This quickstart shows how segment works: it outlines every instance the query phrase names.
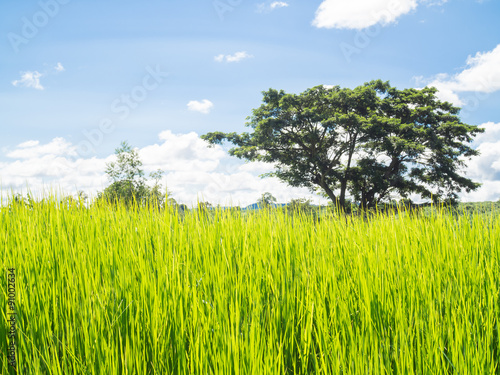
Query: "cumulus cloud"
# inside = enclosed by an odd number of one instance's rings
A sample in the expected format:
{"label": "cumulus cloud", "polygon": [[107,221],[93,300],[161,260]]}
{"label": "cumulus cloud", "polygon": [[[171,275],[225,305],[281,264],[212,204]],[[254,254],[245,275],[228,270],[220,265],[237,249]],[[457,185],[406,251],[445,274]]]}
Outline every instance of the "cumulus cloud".
{"label": "cumulus cloud", "polygon": [[18,145],[12,150],[7,151],[5,155],[9,160],[0,164],[0,181],[3,189],[1,193],[4,198],[11,189],[15,192],[22,192],[28,187],[33,194],[62,189],[63,191],[76,193],[76,189],[90,192],[94,192],[103,188],[106,182],[106,178],[103,173],[106,161],[105,159],[89,158],[91,159],[76,158],[76,147],[62,138],[56,138],[45,144],[33,140],[24,142]]}
{"label": "cumulus cloud", "polygon": [[228,55],[220,54],[214,57],[214,60],[218,62],[226,62],[228,63],[239,62],[245,59],[252,58],[253,56],[249,54],[245,51],[240,51],[242,52],[237,52],[232,55]]}
{"label": "cumulus cloud", "polygon": [[438,95],[441,100],[445,100],[457,105],[465,105],[459,94],[463,92],[490,93],[500,90],[500,43],[493,50],[486,52],[477,52],[475,56],[469,56],[466,61],[466,68],[459,73],[452,76],[445,74],[439,74],[432,78],[426,80],[428,86],[435,86],[439,91]]}
{"label": "cumulus cloud", "polygon": [[25,148],[34,147],[38,145],[39,145],[39,141],[35,140],[31,140],[22,143],[17,146],[17,148]]}
{"label": "cumulus cloud", "polygon": [[27,71],[21,73],[21,77],[19,80],[15,80],[11,83],[17,87],[24,87],[33,88],[39,90],[44,90],[44,88],[40,82],[40,78],[44,75],[43,74],[37,71]]}
{"label": "cumulus cloud", "polygon": [[[214,171],[225,156],[224,152],[221,147],[207,149],[207,144],[193,132],[186,134],[180,134],[176,135],[169,131],[164,131],[159,134],[159,138],[163,144],[157,144],[144,147],[140,152],[141,159],[150,169],[155,170],[159,168],[170,171],[180,171],[201,170],[209,172]],[[175,160],[174,164],[171,160]]]}
{"label": "cumulus cloud", "polygon": [[187,105],[187,106],[190,111],[194,111],[199,112],[204,114],[208,114],[214,106],[212,102],[206,99],[201,100],[203,101],[190,101]]}
{"label": "cumulus cloud", "polygon": [[489,122],[479,126],[485,128],[485,132],[477,136],[473,144],[480,153],[480,155],[472,158],[467,164],[466,173],[467,177],[475,181],[484,184],[475,192],[460,195],[464,201],[495,201],[500,199],[500,123]]}
{"label": "cumulus cloud", "polygon": [[312,21],[314,26],[320,28],[359,29],[363,29],[377,24],[386,25],[394,22],[400,17],[416,9],[420,2],[429,5],[439,5],[444,3],[448,0],[353,0],[349,1],[337,0],[324,0],[317,9],[315,19]]}
{"label": "cumulus cloud", "polygon": [[[170,131],[164,131],[159,134],[159,142],[139,149],[138,150],[146,174],[161,169],[166,171],[161,183],[169,188],[177,202],[193,205],[199,200],[209,201],[214,204],[231,204],[245,206],[255,202],[265,192],[271,192],[281,203],[303,197],[312,199],[316,203],[327,203],[325,199],[313,194],[306,188],[292,188],[274,178],[261,179],[259,175],[271,171],[273,166],[263,162],[246,163],[229,155],[221,146],[217,145],[211,148],[195,133],[175,134]],[[53,187],[74,194],[80,189],[93,196],[106,187],[109,182],[105,173],[106,163],[115,160],[115,156],[111,155],[105,158],[83,158],[78,156],[75,145],[62,138],[56,138],[46,143],[35,140],[28,140],[3,153],[5,162],[0,162],[0,179],[3,197],[12,190],[16,192],[25,190],[27,185],[34,194]],[[467,167],[464,172],[469,178],[484,184],[477,192],[460,194],[464,201],[500,200],[500,123],[488,123],[481,125],[487,131],[476,138],[474,145],[482,154],[467,162]]]}
{"label": "cumulus cloud", "polygon": [[[270,192],[282,203],[301,197],[310,198],[316,203],[326,201],[304,188],[292,188],[273,178],[260,179],[259,175],[271,170],[273,166],[262,163],[246,163],[229,155],[221,146],[209,147],[196,133],[174,134],[170,131],[165,131],[159,134],[159,143],[146,146],[138,150],[146,174],[161,169],[166,171],[162,181],[178,202],[193,205],[199,200],[207,201],[216,204],[245,206],[255,202],[265,192]],[[28,185],[32,192],[39,193],[52,187],[74,194],[80,189],[93,196],[109,184],[105,173],[106,163],[115,160],[114,154],[104,158],[81,158],[74,154],[75,146],[60,137],[45,144],[32,140],[21,143],[4,155],[10,160],[0,163],[0,180],[3,196],[12,189],[16,192],[22,191]]]}
{"label": "cumulus cloud", "polygon": [[[144,147],[139,153],[146,169],[150,170],[163,169],[166,173],[165,181],[177,200],[189,204],[196,203],[197,200],[209,201],[213,203],[243,205],[253,204],[264,191],[272,191],[276,196],[286,200],[288,196],[304,195],[302,189],[289,190],[285,185],[274,179],[267,181],[257,177],[261,174],[270,171],[271,165],[264,166],[260,163],[245,163],[233,158],[220,146],[210,147],[194,132],[186,134],[174,134],[170,131],[163,131],[159,136],[161,143]],[[255,168],[249,168],[252,164]],[[305,190],[305,194],[311,194]]]}
{"label": "cumulus cloud", "polygon": [[71,156],[77,156],[76,149],[73,145],[62,138],[55,138],[50,142],[41,146],[39,141],[32,140],[21,143],[12,151],[7,152],[6,156],[10,158],[25,159],[34,159],[43,157],[48,155],[55,156],[62,156],[66,155]]}

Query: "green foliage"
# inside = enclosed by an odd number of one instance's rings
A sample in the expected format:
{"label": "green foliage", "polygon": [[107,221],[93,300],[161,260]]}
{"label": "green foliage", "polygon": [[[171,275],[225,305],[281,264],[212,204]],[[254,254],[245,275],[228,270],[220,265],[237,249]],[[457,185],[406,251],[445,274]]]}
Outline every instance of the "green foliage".
{"label": "green foliage", "polygon": [[197,209],[200,211],[204,211],[212,209],[212,204],[210,202],[206,201],[207,202],[198,202]]}
{"label": "green foliage", "polygon": [[9,207],[20,206],[29,206],[32,200],[32,199],[29,194],[27,197],[25,197],[20,193],[18,193],[13,195],[9,202]]}
{"label": "green foliage", "polygon": [[252,112],[246,125],[252,128],[252,133],[233,133],[211,132],[201,137],[213,145],[227,141],[237,146],[228,151],[231,155],[253,161],[261,161],[276,164],[276,170],[263,176],[275,176],[292,186],[306,187],[314,191],[321,190],[336,205],[346,207],[348,193],[362,208],[369,208],[397,197],[407,198],[411,193],[439,201],[455,202],[459,191],[474,191],[480,185],[459,174],[466,158],[479,154],[468,145],[476,134],[485,130],[463,123],[458,116],[459,108],[436,99],[436,89],[432,88],[399,90],[379,80],[367,83],[354,89],[335,87],[328,89],[323,86],[314,87],[298,95],[272,89],[263,92],[263,104]]}
{"label": "green foliage", "polygon": [[314,213],[318,211],[318,207],[315,207],[311,205],[311,201],[305,198],[300,198],[296,199],[292,199],[284,209],[288,212],[291,213],[299,213],[297,212],[309,214],[310,213]]}
{"label": "green foliage", "polygon": [[77,193],[77,199],[82,202],[84,203],[88,200],[88,196],[84,191],[80,190]]}
{"label": "green foliage", "polygon": [[[254,211],[244,214],[227,210],[211,210],[211,216],[188,212],[182,219],[176,210],[159,211],[143,205],[133,210],[103,201],[93,207],[60,205],[58,200],[47,199],[0,209],[0,241],[6,250],[0,260],[2,269],[16,269],[17,373],[34,375],[49,374],[340,374],[496,374],[500,366],[500,294],[500,214],[452,216],[448,211],[435,210],[430,216],[374,214],[367,218],[330,213],[317,222],[308,215],[287,216],[282,210]],[[0,325],[1,374],[7,374],[7,324]],[[7,306],[7,282],[0,283],[0,304]]]}
{"label": "green foliage", "polygon": [[271,193],[267,192],[266,192],[262,194],[262,195],[257,201],[259,208],[269,208],[273,206],[277,203],[277,200]]}
{"label": "green foliage", "polygon": [[317,206],[313,206],[310,200],[305,198],[299,198],[297,199],[292,199],[286,206],[282,207],[282,211],[288,215],[293,217],[307,215],[315,220],[319,220],[323,217],[329,216],[325,207]]}
{"label": "green foliage", "polygon": [[195,212],[199,215],[205,217],[213,217],[213,212],[214,208],[210,202],[206,201],[205,202],[201,201],[203,202],[198,202]]}
{"label": "green foliage", "polygon": [[465,203],[461,203],[454,207],[453,212],[458,215],[483,215],[487,216],[492,215],[497,215],[500,211],[500,201],[495,202],[485,202]]}
{"label": "green foliage", "polygon": [[[154,180],[154,186],[148,189],[148,190],[146,199],[150,202],[154,202],[158,207],[162,207],[164,205],[165,197],[165,192],[162,191],[162,187],[160,181],[164,173],[160,168],[157,171],[150,173],[150,177]],[[168,198],[167,204],[174,205],[172,206],[177,206],[177,203],[174,198]]]}
{"label": "green foliage", "polygon": [[[122,142],[121,146],[115,150],[116,162],[111,162],[107,164],[106,173],[111,183],[103,192],[99,192],[98,197],[98,201],[122,202],[127,206],[143,204],[151,204],[161,209],[165,203],[165,192],[162,191],[162,187],[160,181],[164,172],[160,169],[150,174],[150,176],[154,181],[154,185],[150,188],[146,183],[142,168],[142,163],[136,150],[131,147],[127,142]],[[174,200],[169,202],[175,206],[176,202]]]}

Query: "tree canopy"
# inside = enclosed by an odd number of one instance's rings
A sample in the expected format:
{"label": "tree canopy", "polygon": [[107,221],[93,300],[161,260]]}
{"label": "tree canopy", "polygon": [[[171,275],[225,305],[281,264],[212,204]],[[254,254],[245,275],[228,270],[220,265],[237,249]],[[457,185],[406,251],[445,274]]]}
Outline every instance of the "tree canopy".
{"label": "tree canopy", "polygon": [[[154,181],[154,185],[151,187],[147,185],[142,168],[142,163],[136,150],[131,147],[127,142],[122,142],[120,147],[115,150],[116,162],[107,163],[106,173],[111,183],[104,191],[98,194],[98,199],[104,199],[110,201],[119,201],[128,205],[145,203],[147,202],[155,204],[159,207],[164,207],[166,192],[162,192],[162,187],[160,183],[163,173],[160,169],[150,174],[150,176]],[[168,198],[168,204],[176,206],[177,204],[173,198]]]}
{"label": "tree canopy", "polygon": [[408,198],[412,193],[438,201],[457,202],[458,192],[476,190],[480,185],[460,174],[466,160],[479,153],[469,146],[474,136],[485,129],[463,123],[458,116],[460,108],[436,98],[436,88],[410,89],[399,90],[388,83],[377,80],[352,89],[348,88],[316,86],[300,94],[290,94],[272,89],[263,92],[263,104],[253,111],[246,124],[254,132],[236,133],[211,132],[201,136],[212,145],[228,141],[236,146],[228,151],[231,155],[251,161],[261,161],[275,164],[275,170],[263,176],[274,176],[292,186],[303,187],[321,191],[337,205],[345,207],[347,194],[363,208],[369,208],[395,197]]}
{"label": "tree canopy", "polygon": [[261,196],[257,201],[259,208],[265,208],[270,207],[276,204],[277,200],[271,193],[267,192],[266,192],[261,195]]}

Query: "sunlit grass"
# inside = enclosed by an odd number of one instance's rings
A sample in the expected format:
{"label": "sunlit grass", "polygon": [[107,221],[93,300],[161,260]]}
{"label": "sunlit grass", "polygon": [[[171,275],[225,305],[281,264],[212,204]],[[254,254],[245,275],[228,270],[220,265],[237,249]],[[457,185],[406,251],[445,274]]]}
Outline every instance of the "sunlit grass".
{"label": "sunlit grass", "polygon": [[[0,242],[3,248],[2,268],[16,268],[16,288],[19,374],[124,374],[215,373],[219,374],[312,373],[487,374],[500,373],[499,326],[500,314],[500,216],[471,215],[455,217],[440,210],[425,217],[408,214],[376,214],[367,219],[329,213],[316,222],[310,215],[287,215],[275,209],[246,213],[224,211],[190,212],[181,217],[177,212],[142,208],[133,210],[105,205],[88,208],[58,204],[56,198],[33,206],[19,205],[0,208]],[[7,374],[6,278],[1,283],[3,323],[0,327],[1,370]]]}

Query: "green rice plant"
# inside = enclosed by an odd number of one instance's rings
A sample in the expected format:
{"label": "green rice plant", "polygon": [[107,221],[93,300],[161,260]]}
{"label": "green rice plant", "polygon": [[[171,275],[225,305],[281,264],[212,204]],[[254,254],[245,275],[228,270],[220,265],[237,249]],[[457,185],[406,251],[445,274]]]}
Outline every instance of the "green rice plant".
{"label": "green rice plant", "polygon": [[[432,210],[428,216],[402,211],[385,214],[377,212],[366,217],[348,216],[335,212],[321,213],[320,220],[301,211],[289,216],[281,210],[270,209],[247,213],[225,210],[179,212],[171,209],[159,210],[152,206],[126,207],[103,202],[90,206],[62,203],[53,195],[41,201],[4,205],[0,210],[0,236],[2,269],[16,268],[17,357],[19,374],[393,374],[500,374],[499,330],[500,312],[500,223],[498,214],[457,216],[442,210]],[[14,373],[7,363],[7,284],[5,276],[0,286],[3,322],[0,326],[0,368],[3,374]]]}

